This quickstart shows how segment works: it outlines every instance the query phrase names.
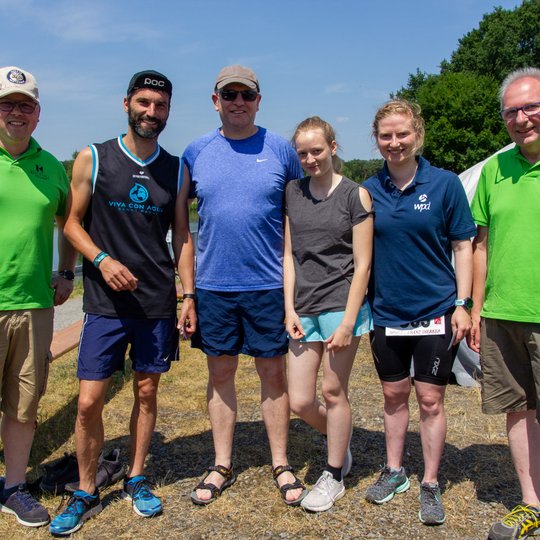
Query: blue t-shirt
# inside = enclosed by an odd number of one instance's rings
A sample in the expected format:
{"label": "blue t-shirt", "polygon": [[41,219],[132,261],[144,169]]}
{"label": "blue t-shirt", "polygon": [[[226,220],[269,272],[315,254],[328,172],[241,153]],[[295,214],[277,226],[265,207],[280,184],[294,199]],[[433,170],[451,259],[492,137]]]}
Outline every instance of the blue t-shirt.
{"label": "blue t-shirt", "polygon": [[282,288],[283,225],[284,190],[287,181],[304,176],[296,153],[285,139],[260,127],[256,134],[246,139],[236,140],[225,138],[218,129],[191,143],[185,151],[183,156],[191,175],[190,198],[197,197],[199,218],[196,279],[196,287],[204,289],[218,291],[252,291]]}
{"label": "blue t-shirt", "polygon": [[416,321],[432,319],[442,315],[453,306],[456,298],[456,288],[455,275],[451,260],[452,254],[451,241],[468,239],[476,235],[476,229],[462,184],[456,175],[448,171],[431,166],[426,159],[419,157],[419,165],[414,181],[401,193],[391,181],[386,164],[378,174],[362,184],[372,195],[375,215],[374,250],[370,284],[368,295],[372,307],[375,324],[379,326],[395,326]]}

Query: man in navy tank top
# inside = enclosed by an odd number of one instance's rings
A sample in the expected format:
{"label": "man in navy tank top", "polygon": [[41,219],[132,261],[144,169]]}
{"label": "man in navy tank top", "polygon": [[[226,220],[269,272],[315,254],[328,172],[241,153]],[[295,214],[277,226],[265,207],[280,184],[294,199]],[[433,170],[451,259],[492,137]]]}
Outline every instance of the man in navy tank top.
{"label": "man in navy tank top", "polygon": [[[152,491],[144,472],[144,465],[157,415],[157,391],[161,373],[168,371],[178,354],[178,328],[182,327],[187,336],[194,332],[196,321],[194,302],[193,247],[189,231],[187,205],[189,182],[183,180],[184,166],[180,159],[167,153],[158,143],[158,136],[165,127],[169,114],[173,84],[163,75],[150,69],[133,75],[124,100],[124,109],[128,116],[128,132],[102,144],[94,144],[81,151],[74,164],[70,208],[66,225],[66,236],[83,256],[84,293],[83,308],[85,314],[79,350],[77,375],[81,383],[75,434],[80,481],[64,512],[51,521],[50,530],[54,535],[68,535],[80,528],[86,519],[100,512],[102,508],[96,482],[98,457],[104,441],[102,413],[107,390],[113,373],[124,368],[124,360],[128,344],[134,376],[134,403],[130,420],[131,455],[122,495],[131,502],[134,512],[143,517],[151,517],[163,511],[161,501]],[[176,312],[175,265],[170,256],[165,236],[172,226],[173,247],[177,269],[186,295],[177,327]]]}
{"label": "man in navy tank top", "polygon": [[190,496],[194,504],[203,505],[211,503],[236,480],[232,462],[232,450],[237,411],[236,391],[234,383],[239,353],[253,357],[261,383],[262,414],[270,444],[274,479],[286,504],[297,506],[307,492],[286,460],[289,408],[284,362],[288,346],[285,330],[282,269],[283,247],[283,201],[286,182],[303,176],[296,153],[285,139],[254,124],[261,98],[258,78],[251,69],[236,65],[223,68],[218,75],[212,96],[213,104],[221,119],[222,126],[191,143],[184,153],[191,181],[190,197],[197,197],[199,218],[196,283],[198,327],[191,344],[207,354],[209,371],[208,406],[213,432],[215,460]]}

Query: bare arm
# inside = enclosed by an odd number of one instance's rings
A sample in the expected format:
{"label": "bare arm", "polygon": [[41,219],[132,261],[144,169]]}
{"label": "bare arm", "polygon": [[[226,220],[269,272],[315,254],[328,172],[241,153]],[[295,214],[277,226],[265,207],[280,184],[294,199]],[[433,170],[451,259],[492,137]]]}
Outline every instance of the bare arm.
{"label": "bare arm", "polygon": [[481,320],[480,313],[482,309],[484,301],[485,285],[487,275],[488,239],[488,227],[477,226],[477,236],[474,241],[473,246],[473,279],[472,296],[474,304],[471,312],[472,322],[472,326],[468,340],[469,347],[476,352],[480,353],[480,330]]}
{"label": "bare arm", "polygon": [[[58,252],[59,256],[58,269],[74,271],[77,254],[76,251],[66,238],[63,232],[65,222],[63,217],[56,215],[56,220],[58,236]],[[61,276],[57,275],[52,278],[52,286],[54,290],[54,306],[63,304],[69,297],[73,289],[73,281],[65,279]]]}
{"label": "bare arm", "polygon": [[[172,230],[172,243],[179,276],[181,281],[184,293],[194,293],[194,248],[192,239],[189,228],[189,203],[188,199],[190,180],[189,172],[186,166],[181,164],[184,168],[184,175],[182,184],[176,200],[175,211],[175,217]],[[183,299],[180,316],[178,322],[178,328],[182,330],[184,337],[189,338],[195,332],[197,319],[194,299],[188,298]]]}
{"label": "bare arm", "polygon": [[301,339],[305,335],[304,330],[301,324],[300,319],[295,310],[294,299],[295,279],[295,272],[292,249],[289,220],[285,215],[285,243],[283,263],[284,294],[286,321],[286,328],[288,333],[292,339]]}
{"label": "bare arm", "polygon": [[[353,227],[353,248],[354,270],[343,319],[340,325],[332,335],[326,340],[329,349],[339,350],[349,345],[352,340],[354,328],[360,308],[365,298],[371,268],[373,237],[373,216],[371,215]],[[364,188],[359,188],[359,194],[362,205],[370,213],[372,209],[372,203],[370,195]]]}
{"label": "bare arm", "polygon": [[[455,264],[455,270],[457,293],[457,298],[465,298],[471,296],[472,278],[472,245],[469,239],[464,240],[452,241],[452,249],[454,254]],[[452,330],[455,336],[452,344],[454,345],[458,343],[469,334],[472,325],[470,316],[464,306],[457,306],[452,317]]]}
{"label": "bare arm", "polygon": [[[73,246],[86,258],[91,262],[102,250],[93,241],[81,225],[92,195],[92,156],[91,151],[88,147],[80,152],[74,163],[72,180],[68,204],[68,209],[66,221],[64,228],[64,233]],[[137,279],[123,264],[109,256],[103,259],[98,266],[106,283],[115,291],[134,290],[137,286]]]}

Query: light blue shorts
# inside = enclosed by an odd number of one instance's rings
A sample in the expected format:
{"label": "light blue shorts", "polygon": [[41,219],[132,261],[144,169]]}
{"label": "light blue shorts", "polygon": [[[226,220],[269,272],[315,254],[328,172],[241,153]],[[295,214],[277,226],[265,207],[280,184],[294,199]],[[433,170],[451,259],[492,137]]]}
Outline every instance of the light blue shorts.
{"label": "light blue shorts", "polygon": [[[324,312],[316,316],[301,316],[300,320],[306,336],[297,341],[304,342],[313,342],[324,341],[330,337],[341,323],[344,315],[345,311],[337,312]],[[366,301],[360,308],[356,322],[353,331],[353,336],[360,336],[373,330],[373,322],[371,310]]]}

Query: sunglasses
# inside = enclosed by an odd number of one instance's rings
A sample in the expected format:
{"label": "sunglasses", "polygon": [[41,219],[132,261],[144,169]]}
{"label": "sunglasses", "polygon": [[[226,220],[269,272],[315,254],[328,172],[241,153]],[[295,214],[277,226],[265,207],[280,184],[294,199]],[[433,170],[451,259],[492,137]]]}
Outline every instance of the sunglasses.
{"label": "sunglasses", "polygon": [[233,90],[222,90],[218,93],[224,101],[234,101],[237,97],[239,93],[245,102],[252,102],[256,100],[258,95],[258,92],[254,90],[245,90],[241,91]]}
{"label": "sunglasses", "polygon": [[7,113],[11,113],[18,106],[19,111],[24,114],[31,114],[35,111],[37,107],[37,103],[33,102],[16,102],[4,101],[0,103],[0,111]]}

